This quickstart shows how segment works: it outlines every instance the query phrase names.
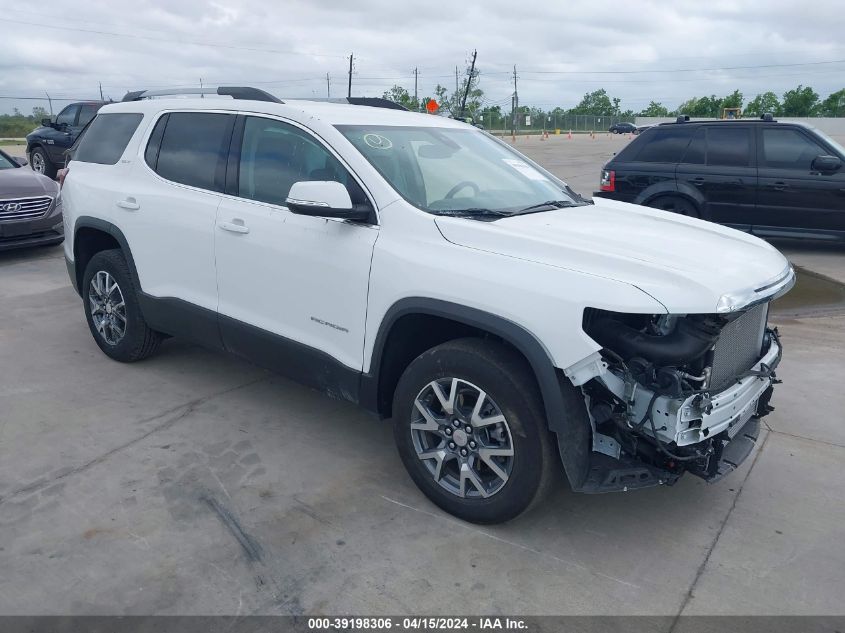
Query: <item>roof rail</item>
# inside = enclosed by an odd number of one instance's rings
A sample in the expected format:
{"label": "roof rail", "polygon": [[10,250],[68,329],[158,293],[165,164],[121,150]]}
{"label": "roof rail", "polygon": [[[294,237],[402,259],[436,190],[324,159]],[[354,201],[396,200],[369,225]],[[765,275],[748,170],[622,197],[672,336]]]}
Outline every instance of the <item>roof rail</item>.
{"label": "roof rail", "polygon": [[343,97],[333,98],[299,97],[289,97],[288,101],[299,100],[304,100],[323,103],[346,104],[361,106],[377,107],[381,108],[408,111],[408,109],[397,103],[381,97]]}
{"label": "roof rail", "polygon": [[776,121],[773,116],[773,113],[765,113],[761,114],[760,119],[767,122],[774,122]]}
{"label": "roof rail", "polygon": [[676,120],[676,123],[682,123],[689,122],[690,120],[690,116],[688,115],[679,115]]}
{"label": "roof rail", "polygon": [[122,102],[137,101],[148,98],[163,96],[188,95],[213,95],[230,96],[235,99],[283,103],[280,99],[260,89],[249,87],[221,87],[215,88],[180,88],[156,90],[150,90],[130,91],[123,97]]}

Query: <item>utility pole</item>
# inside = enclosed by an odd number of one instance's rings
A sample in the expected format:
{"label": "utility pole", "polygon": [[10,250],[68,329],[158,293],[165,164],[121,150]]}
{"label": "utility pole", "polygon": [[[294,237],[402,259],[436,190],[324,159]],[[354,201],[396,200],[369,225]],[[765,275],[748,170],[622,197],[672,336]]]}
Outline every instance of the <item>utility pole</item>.
{"label": "utility pole", "polygon": [[331,98],[330,89],[330,76],[328,72],[326,73],[327,87],[327,98],[329,99]]}
{"label": "utility pole", "polygon": [[418,93],[418,68],[415,67],[414,72],[415,83],[414,84],[414,102],[419,110]]}
{"label": "utility pole", "polygon": [[103,101],[105,101],[104,100],[101,81],[100,83],[99,81],[99,86],[100,100]]}
{"label": "utility pole", "polygon": [[45,90],[45,94],[46,94],[49,106],[51,118],[53,116],[52,101],[50,96]]}
{"label": "utility pole", "polygon": [[202,78],[199,79],[200,83],[200,94],[201,98],[204,98],[203,87],[203,83]]}
{"label": "utility pole", "polygon": [[351,98],[351,87],[352,81],[353,63],[354,53],[351,53],[349,57],[348,85],[348,98]]}
{"label": "utility pole", "polygon": [[477,54],[477,50],[474,50],[469,75],[464,93],[461,104],[460,113],[460,117],[463,118],[464,116],[466,103],[469,91],[471,87],[474,76],[474,70]]}
{"label": "utility pole", "polygon": [[518,130],[518,110],[519,106],[517,84],[517,74],[516,65],[514,65],[513,77],[514,85],[512,119],[512,135],[514,142],[516,133]]}
{"label": "utility pole", "polygon": [[456,84],[455,91],[455,95],[457,95],[459,91],[459,77],[458,68],[456,65],[455,72],[455,78]]}

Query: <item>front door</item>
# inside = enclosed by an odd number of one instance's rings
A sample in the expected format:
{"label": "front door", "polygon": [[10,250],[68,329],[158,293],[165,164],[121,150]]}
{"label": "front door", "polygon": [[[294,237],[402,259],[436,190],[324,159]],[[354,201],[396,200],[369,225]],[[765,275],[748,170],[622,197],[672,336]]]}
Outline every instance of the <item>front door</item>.
{"label": "front door", "polygon": [[45,132],[45,139],[50,161],[56,165],[63,166],[65,161],[64,153],[71,147],[76,137],[78,118],[80,108],[80,104],[72,104],[63,109],[57,116],[53,127],[49,129]]}
{"label": "front door", "polygon": [[760,187],[757,216],[754,225],[754,231],[765,235],[782,236],[799,235],[808,230],[822,234],[845,233],[845,174],[841,168],[833,173],[823,173],[813,169],[812,164],[816,156],[833,154],[832,150],[823,146],[807,132],[801,128],[772,125],[763,127],[760,131],[759,167]]}
{"label": "front door", "polygon": [[362,366],[369,274],[373,249],[378,233],[378,226],[294,214],[284,205],[292,183],[304,180],[333,180],[345,184],[354,203],[368,202],[363,190],[338,157],[305,129],[274,119],[245,115],[236,128],[226,193],[218,209],[215,239],[221,332],[227,349],[341,397],[356,400],[357,378]]}

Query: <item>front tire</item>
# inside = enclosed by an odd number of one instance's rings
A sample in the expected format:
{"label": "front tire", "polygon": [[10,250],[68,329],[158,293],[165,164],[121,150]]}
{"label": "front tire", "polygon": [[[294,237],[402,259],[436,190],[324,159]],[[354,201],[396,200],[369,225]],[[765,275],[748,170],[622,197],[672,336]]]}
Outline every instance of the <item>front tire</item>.
{"label": "front tire", "polygon": [[461,339],[445,343],[425,352],[414,360],[400,378],[393,400],[394,435],[401,458],[412,479],[426,496],[445,511],[467,521],[484,524],[505,522],[516,517],[541,500],[554,478],[555,468],[559,463],[545,418],[541,397],[530,367],[523,357],[503,344],[475,339]]}
{"label": "front tire", "polygon": [[32,150],[30,157],[30,162],[32,170],[43,175],[47,176],[52,179],[55,179],[57,174],[57,167],[51,162],[44,149],[40,147],[37,147]]}
{"label": "front tire", "polygon": [[139,307],[137,292],[124,256],[120,250],[107,250],[96,253],[89,262],[83,275],[82,292],[86,318],[91,333],[100,349],[109,357],[120,362],[133,362],[144,359],[155,352],[162,338],[161,334],[148,327]]}

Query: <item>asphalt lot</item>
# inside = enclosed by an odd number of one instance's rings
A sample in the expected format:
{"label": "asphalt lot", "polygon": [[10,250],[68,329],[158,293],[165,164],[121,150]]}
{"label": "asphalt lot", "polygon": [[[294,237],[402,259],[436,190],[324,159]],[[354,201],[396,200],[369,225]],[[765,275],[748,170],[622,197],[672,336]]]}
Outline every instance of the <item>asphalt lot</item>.
{"label": "asphalt lot", "polygon": [[[844,312],[809,317],[800,310],[775,318],[787,347],[774,404],[756,451],[740,470],[714,486],[688,476],[673,487],[602,496],[575,495],[562,483],[542,508],[508,525],[482,528],[460,522],[438,510],[412,484],[395,453],[390,428],[347,403],[337,402],[226,355],[209,352],[173,339],[164,343],[158,355],[134,366],[111,362],[97,349],[84,323],[81,301],[68,284],[61,247],[0,254],[0,559],[0,614],[316,614],[845,614],[845,467]],[[596,139],[519,139],[517,145],[586,194],[595,187],[601,162],[628,139],[602,136]],[[845,249],[792,243],[784,246],[795,261],[845,282]]]}

